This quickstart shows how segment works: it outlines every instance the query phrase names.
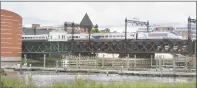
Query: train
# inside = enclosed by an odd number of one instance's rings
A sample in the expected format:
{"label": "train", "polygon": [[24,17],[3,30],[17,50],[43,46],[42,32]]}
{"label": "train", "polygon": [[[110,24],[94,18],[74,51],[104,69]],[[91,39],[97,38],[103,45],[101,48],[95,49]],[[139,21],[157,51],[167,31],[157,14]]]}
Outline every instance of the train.
{"label": "train", "polygon": [[[131,33],[127,33],[127,39],[183,39],[183,37],[174,32],[129,32]],[[116,39],[125,39],[125,33],[94,33],[93,35],[92,33],[90,39],[95,39],[99,40],[106,39],[104,40],[109,39],[111,40]],[[88,39],[88,36],[90,35],[86,34],[74,34],[74,39],[77,40],[83,40]],[[72,39],[72,34],[68,34],[68,39]]]}
{"label": "train", "polygon": [[[183,37],[179,35],[174,32],[129,32],[131,33],[127,33],[127,37],[126,38],[129,39],[182,39],[183,41]],[[23,40],[38,40],[55,41],[67,41],[72,39],[72,34],[62,33],[49,33],[51,34],[37,35],[22,35]],[[126,33],[93,33],[95,34],[91,34],[90,37],[91,41],[92,39],[95,40],[121,40],[125,39],[125,34]],[[89,38],[89,34],[85,33],[82,33],[78,34],[74,34],[73,36],[74,40],[88,40]]]}

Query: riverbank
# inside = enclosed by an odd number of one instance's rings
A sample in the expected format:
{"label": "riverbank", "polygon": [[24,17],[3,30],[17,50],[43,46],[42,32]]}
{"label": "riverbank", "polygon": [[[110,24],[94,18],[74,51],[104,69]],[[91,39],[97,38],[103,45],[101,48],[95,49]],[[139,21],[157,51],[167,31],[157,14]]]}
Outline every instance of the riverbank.
{"label": "riverbank", "polygon": [[2,80],[5,88],[196,88],[196,81],[195,79],[192,81],[188,83],[183,82],[177,83],[169,83],[153,82],[138,82],[140,81],[132,82],[111,82],[107,83],[103,82],[96,82],[92,80],[93,81],[87,81],[83,79],[76,79],[75,81],[69,82],[56,82],[51,86],[38,86],[34,83],[33,82],[31,77],[29,75],[28,79],[29,80],[25,82],[22,78],[10,79],[5,79],[3,78]]}

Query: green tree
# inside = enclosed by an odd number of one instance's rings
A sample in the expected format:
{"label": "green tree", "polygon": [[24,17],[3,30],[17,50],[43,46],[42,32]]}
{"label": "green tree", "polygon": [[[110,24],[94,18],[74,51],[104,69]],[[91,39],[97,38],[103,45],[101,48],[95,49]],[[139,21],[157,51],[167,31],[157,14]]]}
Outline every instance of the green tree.
{"label": "green tree", "polygon": [[98,29],[99,28],[93,28],[91,32],[92,33],[100,33]]}
{"label": "green tree", "polygon": [[100,33],[99,28],[98,30],[98,25],[96,23],[95,27],[91,30],[91,33]]}

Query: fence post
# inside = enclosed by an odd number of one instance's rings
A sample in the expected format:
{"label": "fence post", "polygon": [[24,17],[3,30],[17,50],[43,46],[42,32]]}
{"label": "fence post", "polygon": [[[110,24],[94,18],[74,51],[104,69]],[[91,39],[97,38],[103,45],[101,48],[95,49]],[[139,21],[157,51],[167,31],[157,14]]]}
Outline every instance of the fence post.
{"label": "fence post", "polygon": [[103,53],[102,64],[102,70],[104,67],[104,55]]}
{"label": "fence post", "polygon": [[58,60],[56,60],[56,72],[58,69]]}
{"label": "fence post", "polygon": [[130,65],[129,61],[130,63],[129,58],[129,53],[127,56],[127,70],[129,70],[129,63]]}
{"label": "fence post", "polygon": [[175,54],[175,57],[173,59],[173,72],[175,73],[176,64],[176,60],[177,56]]}
{"label": "fence post", "polygon": [[187,65],[189,57],[187,54],[186,57],[184,61],[185,61],[185,70],[188,71],[187,68],[188,63]]}
{"label": "fence post", "polygon": [[156,71],[158,71],[158,57],[159,59],[158,55],[155,59],[156,61]]}
{"label": "fence post", "polygon": [[152,62],[153,56],[151,54],[151,69],[152,67]]}
{"label": "fence post", "polygon": [[76,66],[76,71],[78,68],[78,58],[73,56],[71,56],[75,58]]}
{"label": "fence post", "polygon": [[194,55],[195,53],[194,61],[195,73],[196,71],[196,56],[197,58],[196,53],[196,47],[197,49],[196,44],[195,42],[195,49],[194,53],[195,51]]}
{"label": "fence post", "polygon": [[27,63],[27,59],[26,56],[28,55],[24,54],[25,64]]}
{"label": "fence post", "polygon": [[136,71],[136,55],[134,55],[134,68]]}
{"label": "fence post", "polygon": [[162,68],[161,70],[162,63],[161,60],[162,62],[162,58],[160,56],[159,61],[159,68],[161,72]]}
{"label": "fence post", "polygon": [[80,69],[81,59],[80,61],[81,54],[79,52],[79,58],[78,62],[79,60],[78,65],[79,70]]}
{"label": "fence post", "polygon": [[114,52],[112,55],[112,66],[114,69]]}
{"label": "fence post", "polygon": [[95,69],[97,69],[97,58],[98,54],[96,54],[95,58],[94,56],[95,60]]}
{"label": "fence post", "polygon": [[44,61],[43,66],[45,69],[45,65],[46,61],[45,63],[46,59],[46,54],[44,54]]}

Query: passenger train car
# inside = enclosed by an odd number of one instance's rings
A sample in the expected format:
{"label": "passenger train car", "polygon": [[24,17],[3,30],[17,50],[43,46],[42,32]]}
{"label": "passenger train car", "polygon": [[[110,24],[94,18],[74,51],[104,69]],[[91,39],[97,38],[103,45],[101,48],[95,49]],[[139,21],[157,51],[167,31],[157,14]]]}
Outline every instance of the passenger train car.
{"label": "passenger train car", "polygon": [[[173,32],[136,32],[138,33],[134,32],[130,32],[132,33],[127,33],[127,39],[184,39],[181,36]],[[52,33],[54,34],[50,33],[52,34],[38,35],[23,35],[23,40],[39,40],[56,41],[67,41],[72,39],[72,34],[62,33]],[[102,39],[107,40],[105,39],[114,40],[121,40],[125,39],[125,33],[94,33],[96,34],[91,34],[90,37],[91,39],[98,40],[104,40]],[[89,39],[89,34],[74,34],[73,37],[74,35],[74,40],[85,40]]]}
{"label": "passenger train car", "polygon": [[[182,36],[179,35],[173,32],[152,32],[148,33],[144,32],[139,32],[137,33],[133,32],[131,33],[127,33],[127,39],[183,39]],[[120,40],[118,39],[125,39],[125,33],[94,33],[96,34],[91,34],[91,39],[98,39],[100,40],[105,39],[109,39],[111,40],[116,39]],[[86,34],[74,34],[74,38],[75,40],[79,40],[88,39],[88,36],[90,35]],[[72,35],[71,34],[67,35],[69,36],[68,39],[72,39]]]}

